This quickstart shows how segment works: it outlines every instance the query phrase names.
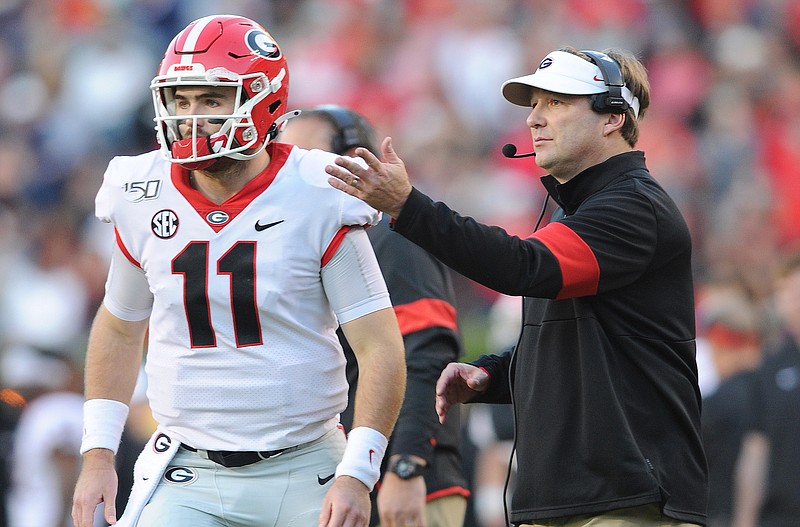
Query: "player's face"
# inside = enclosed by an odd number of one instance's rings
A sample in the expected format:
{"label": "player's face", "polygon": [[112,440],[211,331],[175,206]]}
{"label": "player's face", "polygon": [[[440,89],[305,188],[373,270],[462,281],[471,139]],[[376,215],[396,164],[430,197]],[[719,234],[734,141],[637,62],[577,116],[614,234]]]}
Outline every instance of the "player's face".
{"label": "player's face", "polygon": [[[220,87],[200,86],[196,87],[180,87],[175,90],[175,112],[176,116],[207,115],[231,115],[235,106],[235,100],[236,88],[228,86]],[[221,128],[222,122],[217,123],[212,119],[197,119],[197,135],[202,136],[207,136],[217,132]],[[179,129],[182,138],[192,137],[193,119],[187,119],[180,122]]]}

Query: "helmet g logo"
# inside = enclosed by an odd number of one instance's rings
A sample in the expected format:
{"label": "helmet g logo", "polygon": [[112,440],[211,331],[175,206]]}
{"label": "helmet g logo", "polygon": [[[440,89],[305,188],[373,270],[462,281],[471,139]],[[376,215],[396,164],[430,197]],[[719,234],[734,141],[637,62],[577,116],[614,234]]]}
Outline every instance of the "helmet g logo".
{"label": "helmet g logo", "polygon": [[276,43],[269,34],[259,29],[251,29],[245,36],[245,41],[248,48],[255,54],[267,59],[274,60],[281,58],[281,52]]}

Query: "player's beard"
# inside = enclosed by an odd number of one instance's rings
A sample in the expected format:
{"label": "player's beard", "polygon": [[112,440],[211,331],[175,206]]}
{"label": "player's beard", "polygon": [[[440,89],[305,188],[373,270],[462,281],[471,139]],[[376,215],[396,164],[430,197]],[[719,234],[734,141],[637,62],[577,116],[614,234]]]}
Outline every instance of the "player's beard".
{"label": "player's beard", "polygon": [[203,170],[208,176],[216,179],[222,181],[229,179],[234,179],[240,175],[241,175],[245,168],[246,162],[223,156],[219,158],[211,165]]}

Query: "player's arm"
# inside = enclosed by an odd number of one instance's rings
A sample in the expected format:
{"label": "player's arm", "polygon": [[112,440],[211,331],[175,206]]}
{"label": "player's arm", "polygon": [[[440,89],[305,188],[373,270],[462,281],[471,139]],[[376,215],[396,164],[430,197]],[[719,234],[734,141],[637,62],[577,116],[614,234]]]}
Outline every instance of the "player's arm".
{"label": "player's arm", "polygon": [[74,492],[72,516],[76,527],[92,527],[94,512],[99,503],[105,502],[105,519],[112,524],[116,521],[115,501],[117,490],[117,479],[114,457],[118,446],[143,355],[145,334],[147,330],[149,309],[152,301],[144,275],[140,269],[127,260],[117,248],[113,256],[106,287],[106,296],[93,321],[87,350],[85,379],[84,433],[81,449],[83,460],[81,472]]}
{"label": "player's arm", "polygon": [[322,276],[325,290],[341,324],[341,328],[352,348],[359,365],[359,379],[355,403],[353,429],[363,426],[370,427],[387,437],[391,434],[402,403],[406,380],[404,343],[382,274],[370,242],[363,228],[351,229],[345,236],[333,257],[323,269]]}
{"label": "player's arm", "polygon": [[390,436],[398,415],[405,389],[405,365],[403,351],[403,341],[398,328],[395,313],[390,307],[364,316],[342,325],[342,329],[356,356],[359,367],[359,378],[354,409],[353,429],[362,426],[369,427],[376,430],[386,437]]}
{"label": "player's arm", "polygon": [[401,405],[405,388],[405,366],[403,341],[382,275],[370,243],[363,229],[357,228],[348,232],[330,262],[323,268],[322,277],[327,295],[341,323],[342,329],[355,354],[359,367],[359,380],[355,398],[353,425],[342,462],[337,469],[337,479],[325,499],[319,524],[331,526],[348,524],[367,525],[369,518],[369,493],[379,478],[381,462]]}

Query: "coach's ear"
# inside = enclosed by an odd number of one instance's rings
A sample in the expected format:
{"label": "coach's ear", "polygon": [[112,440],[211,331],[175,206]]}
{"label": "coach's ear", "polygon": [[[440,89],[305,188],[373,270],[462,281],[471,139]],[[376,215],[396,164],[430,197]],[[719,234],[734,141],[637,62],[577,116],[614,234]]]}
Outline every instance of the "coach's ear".
{"label": "coach's ear", "polygon": [[626,114],[622,113],[609,113],[607,114],[603,114],[606,118],[603,128],[603,136],[606,137],[616,132],[621,130],[626,121]]}

